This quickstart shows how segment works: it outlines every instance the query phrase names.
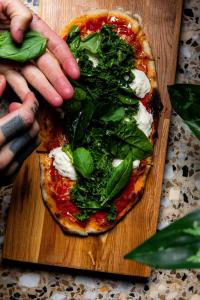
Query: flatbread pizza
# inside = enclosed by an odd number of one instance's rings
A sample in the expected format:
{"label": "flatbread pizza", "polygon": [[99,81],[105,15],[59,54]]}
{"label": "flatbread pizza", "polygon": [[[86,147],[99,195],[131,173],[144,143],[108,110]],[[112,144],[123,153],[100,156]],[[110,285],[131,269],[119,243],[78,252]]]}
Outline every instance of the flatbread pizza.
{"label": "flatbread pizza", "polygon": [[41,179],[41,188],[44,201],[57,222],[61,225],[64,231],[81,235],[95,234],[104,232],[114,227],[141,198],[144,191],[146,179],[152,164],[153,147],[157,133],[159,116],[162,106],[157,89],[157,84],[155,66],[150,46],[142,29],[141,19],[138,15],[131,17],[120,11],[95,10],[73,19],[63,30],[62,37],[68,44],[80,67],[81,77],[78,81],[70,80],[75,92],[72,101],[66,101],[62,109],[64,116],[63,120],[50,114],[45,115],[42,131],[42,153],[40,153]]}

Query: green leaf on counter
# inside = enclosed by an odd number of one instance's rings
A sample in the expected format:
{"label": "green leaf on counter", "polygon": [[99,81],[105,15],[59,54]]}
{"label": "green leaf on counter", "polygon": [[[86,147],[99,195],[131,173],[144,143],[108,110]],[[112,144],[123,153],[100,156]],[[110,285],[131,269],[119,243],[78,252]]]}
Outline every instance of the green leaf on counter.
{"label": "green leaf on counter", "polygon": [[92,173],[94,168],[93,163],[93,159],[89,151],[83,147],[78,147],[73,153],[74,165],[76,170],[85,178],[89,178]]}
{"label": "green leaf on counter", "polygon": [[172,105],[172,106],[176,112],[181,117],[191,130],[198,139],[200,139],[200,85],[186,84],[173,84],[175,85],[168,86],[168,90],[170,97]]}
{"label": "green leaf on counter", "polygon": [[44,37],[39,33],[31,30],[26,33],[25,34],[23,43],[19,45],[14,42],[9,31],[6,31],[0,32],[0,57],[4,59],[14,60],[15,61],[23,63],[27,61],[29,61],[36,58],[40,56],[45,52],[47,43],[47,39]]}
{"label": "green leaf on counter", "polygon": [[160,231],[148,240],[125,256],[126,260],[127,259],[135,260],[141,263],[157,268],[173,269],[178,268],[200,268],[200,209],[197,210],[189,214]]}

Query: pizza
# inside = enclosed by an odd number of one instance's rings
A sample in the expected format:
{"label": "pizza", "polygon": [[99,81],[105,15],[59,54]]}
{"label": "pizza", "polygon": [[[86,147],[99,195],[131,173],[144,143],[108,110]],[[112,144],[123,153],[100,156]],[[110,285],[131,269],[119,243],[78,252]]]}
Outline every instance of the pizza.
{"label": "pizza", "polygon": [[81,77],[78,81],[70,80],[75,92],[72,100],[65,102],[62,108],[62,118],[49,110],[43,115],[41,135],[42,143],[40,147],[41,189],[44,201],[53,216],[66,232],[85,236],[104,232],[114,227],[142,197],[147,176],[152,164],[153,149],[156,137],[160,111],[162,107],[157,88],[155,65],[150,47],[142,28],[141,18],[136,15],[132,17],[120,11],[95,10],[80,16],[72,20],[63,30],[62,37],[69,46],[79,65],[81,72]]}

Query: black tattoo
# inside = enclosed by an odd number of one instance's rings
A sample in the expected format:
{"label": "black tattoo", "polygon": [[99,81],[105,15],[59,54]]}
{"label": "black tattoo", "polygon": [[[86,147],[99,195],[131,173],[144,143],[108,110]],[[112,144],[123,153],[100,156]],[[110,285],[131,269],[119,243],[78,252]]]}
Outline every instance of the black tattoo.
{"label": "black tattoo", "polygon": [[23,120],[21,116],[19,115],[16,116],[4,124],[5,125],[0,126],[0,130],[1,130],[4,136],[6,141],[8,141],[17,134],[21,132],[21,131],[25,129],[25,125]]}
{"label": "black tattoo", "polygon": [[14,155],[15,155],[24,147],[29,143],[32,138],[30,135],[31,134],[26,133],[16,138],[11,142],[9,147],[10,151],[12,151]]}
{"label": "black tattoo", "polygon": [[39,145],[40,143],[39,137],[34,138],[31,142],[30,140],[29,144],[26,146],[25,150],[16,156],[15,161],[20,165]]}

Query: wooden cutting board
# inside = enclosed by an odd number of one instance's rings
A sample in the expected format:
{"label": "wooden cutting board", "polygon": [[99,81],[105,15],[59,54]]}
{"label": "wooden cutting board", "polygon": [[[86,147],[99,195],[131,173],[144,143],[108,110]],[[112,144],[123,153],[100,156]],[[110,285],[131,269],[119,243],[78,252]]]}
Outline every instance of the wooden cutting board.
{"label": "wooden cutting board", "polygon": [[150,275],[150,268],[132,261],[124,260],[123,256],[153,234],[156,230],[160,199],[170,119],[170,105],[167,93],[167,84],[172,84],[175,78],[177,54],[182,6],[182,0],[150,0],[137,1],[129,0],[95,0],[91,1],[81,0],[42,0],[40,4],[40,15],[58,33],[71,18],[78,15],[89,8],[105,8],[112,9],[120,6],[126,11],[140,14],[143,18],[144,30],[151,45],[157,68],[159,89],[164,107],[159,125],[159,134],[154,153],[154,165],[148,178],[145,193],[142,199],[122,221],[112,231],[96,236],[91,236],[84,238],[64,234],[60,227],[53,219],[42,201],[40,189],[40,175],[38,154],[34,153],[25,163],[15,182],[12,197],[3,252],[3,259],[13,260],[72,268],[146,277]]}

